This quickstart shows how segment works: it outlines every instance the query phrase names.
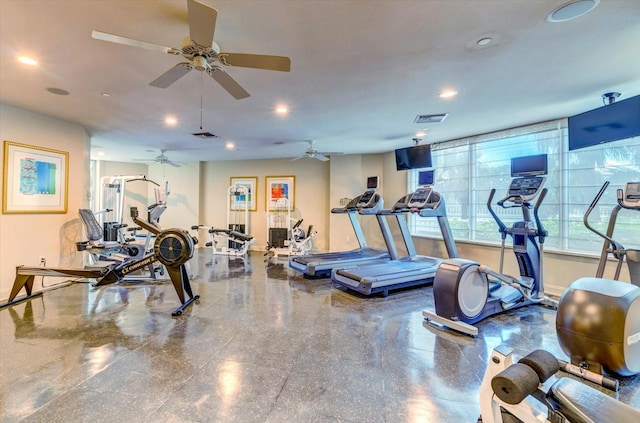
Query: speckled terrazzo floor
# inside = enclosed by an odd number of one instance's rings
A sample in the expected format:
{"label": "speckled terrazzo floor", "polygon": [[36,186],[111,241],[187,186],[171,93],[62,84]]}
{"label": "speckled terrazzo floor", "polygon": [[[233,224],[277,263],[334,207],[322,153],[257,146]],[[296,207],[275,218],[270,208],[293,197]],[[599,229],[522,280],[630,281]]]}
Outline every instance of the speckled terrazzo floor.
{"label": "speckled terrazzo floor", "polygon": [[[192,287],[202,298],[178,318],[170,315],[179,302],[171,284],[141,285],[113,285],[96,289],[83,282],[47,292],[41,297],[0,310],[0,421],[5,422],[365,422],[475,422],[479,415],[478,391],[490,350],[501,343],[512,347],[518,357],[540,347],[564,358],[556,340],[553,311],[535,307],[520,310],[480,323],[480,337],[472,338],[438,330],[423,321],[421,310],[434,307],[430,286],[392,293],[387,297],[363,297],[334,287],[329,279],[308,280],[286,267],[285,261],[264,265],[262,253],[252,253],[249,262],[225,257],[212,258],[209,249],[200,249],[191,263],[193,275]],[[640,409],[640,376],[623,379],[618,398]]]}

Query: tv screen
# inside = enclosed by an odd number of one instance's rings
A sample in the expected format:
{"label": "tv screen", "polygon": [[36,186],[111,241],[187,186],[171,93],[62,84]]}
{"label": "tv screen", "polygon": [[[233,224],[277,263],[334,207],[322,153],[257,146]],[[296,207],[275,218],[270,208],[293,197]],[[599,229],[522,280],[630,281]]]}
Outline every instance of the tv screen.
{"label": "tv screen", "polygon": [[378,177],[376,176],[372,176],[367,178],[367,184],[366,188],[369,189],[377,189],[378,187]]}
{"label": "tv screen", "polygon": [[432,167],[430,145],[426,144],[427,145],[419,145],[395,150],[396,165],[397,171],[404,170],[427,168]]}
{"label": "tv screen", "polygon": [[432,170],[428,170],[426,171],[422,171],[418,173],[418,185],[421,186],[428,186],[433,185],[434,181],[434,171]]}
{"label": "tv screen", "polygon": [[580,114],[568,118],[568,128],[569,150],[573,150],[632,137],[640,135],[640,95]]}
{"label": "tv screen", "polygon": [[539,154],[541,155],[536,155],[513,158],[511,160],[511,177],[517,177],[530,176],[543,175],[547,175],[547,154]]}

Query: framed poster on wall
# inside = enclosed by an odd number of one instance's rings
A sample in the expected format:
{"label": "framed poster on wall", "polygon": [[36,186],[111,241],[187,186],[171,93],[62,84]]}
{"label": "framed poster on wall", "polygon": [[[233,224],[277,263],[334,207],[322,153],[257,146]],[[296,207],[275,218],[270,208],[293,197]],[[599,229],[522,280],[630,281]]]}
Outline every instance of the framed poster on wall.
{"label": "framed poster on wall", "polygon": [[287,201],[290,206],[290,210],[295,210],[295,176],[267,176],[265,180],[266,184],[265,197],[266,201],[265,210],[274,210],[277,201],[283,199]]}
{"label": "framed poster on wall", "polygon": [[51,149],[8,141],[4,141],[3,162],[3,192],[2,213],[7,214],[38,214],[67,213],[68,179],[68,152]]}
{"label": "framed poster on wall", "polygon": [[242,188],[242,194],[236,195],[231,194],[231,210],[244,210],[245,202],[248,202],[248,207],[249,211],[257,211],[257,177],[230,177],[230,186],[234,188]]}

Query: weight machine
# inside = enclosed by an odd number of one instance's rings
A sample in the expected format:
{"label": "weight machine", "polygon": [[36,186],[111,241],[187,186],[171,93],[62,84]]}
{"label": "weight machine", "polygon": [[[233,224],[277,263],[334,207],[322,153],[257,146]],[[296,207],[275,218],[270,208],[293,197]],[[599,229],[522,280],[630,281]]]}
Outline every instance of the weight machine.
{"label": "weight machine", "polygon": [[270,201],[267,210],[267,219],[268,241],[265,256],[275,257],[282,256],[294,256],[305,255],[312,247],[312,240],[316,233],[311,224],[306,232],[300,227],[304,219],[294,219],[291,215],[291,205],[288,198],[280,198]]}
{"label": "weight machine", "polygon": [[[115,176],[105,176],[101,178],[98,191],[97,202],[94,208],[98,222],[104,229],[103,241],[119,241],[124,242],[124,239],[117,238],[122,231],[118,231],[117,225],[122,225],[124,222],[125,198],[128,184],[139,181],[153,184],[157,187],[161,186],[144,175],[131,175],[127,176],[117,175]],[[166,190],[168,193],[168,184]]]}
{"label": "weight machine", "polygon": [[249,247],[255,243],[255,239],[249,235],[249,192],[247,187],[243,186],[230,186],[227,191],[227,211],[226,216],[227,228],[223,229],[201,225],[195,225],[190,228],[193,230],[205,229],[209,232],[210,241],[204,245],[212,248],[213,255],[244,256],[248,253]]}

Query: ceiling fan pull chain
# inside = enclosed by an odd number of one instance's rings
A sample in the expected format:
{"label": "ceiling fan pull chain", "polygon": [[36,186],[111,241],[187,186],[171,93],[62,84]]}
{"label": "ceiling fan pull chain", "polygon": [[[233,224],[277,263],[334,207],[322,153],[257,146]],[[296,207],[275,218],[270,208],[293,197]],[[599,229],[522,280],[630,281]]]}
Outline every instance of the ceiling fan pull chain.
{"label": "ceiling fan pull chain", "polygon": [[200,73],[201,77],[201,81],[200,100],[200,129],[202,132],[203,128],[203,74],[202,72]]}

